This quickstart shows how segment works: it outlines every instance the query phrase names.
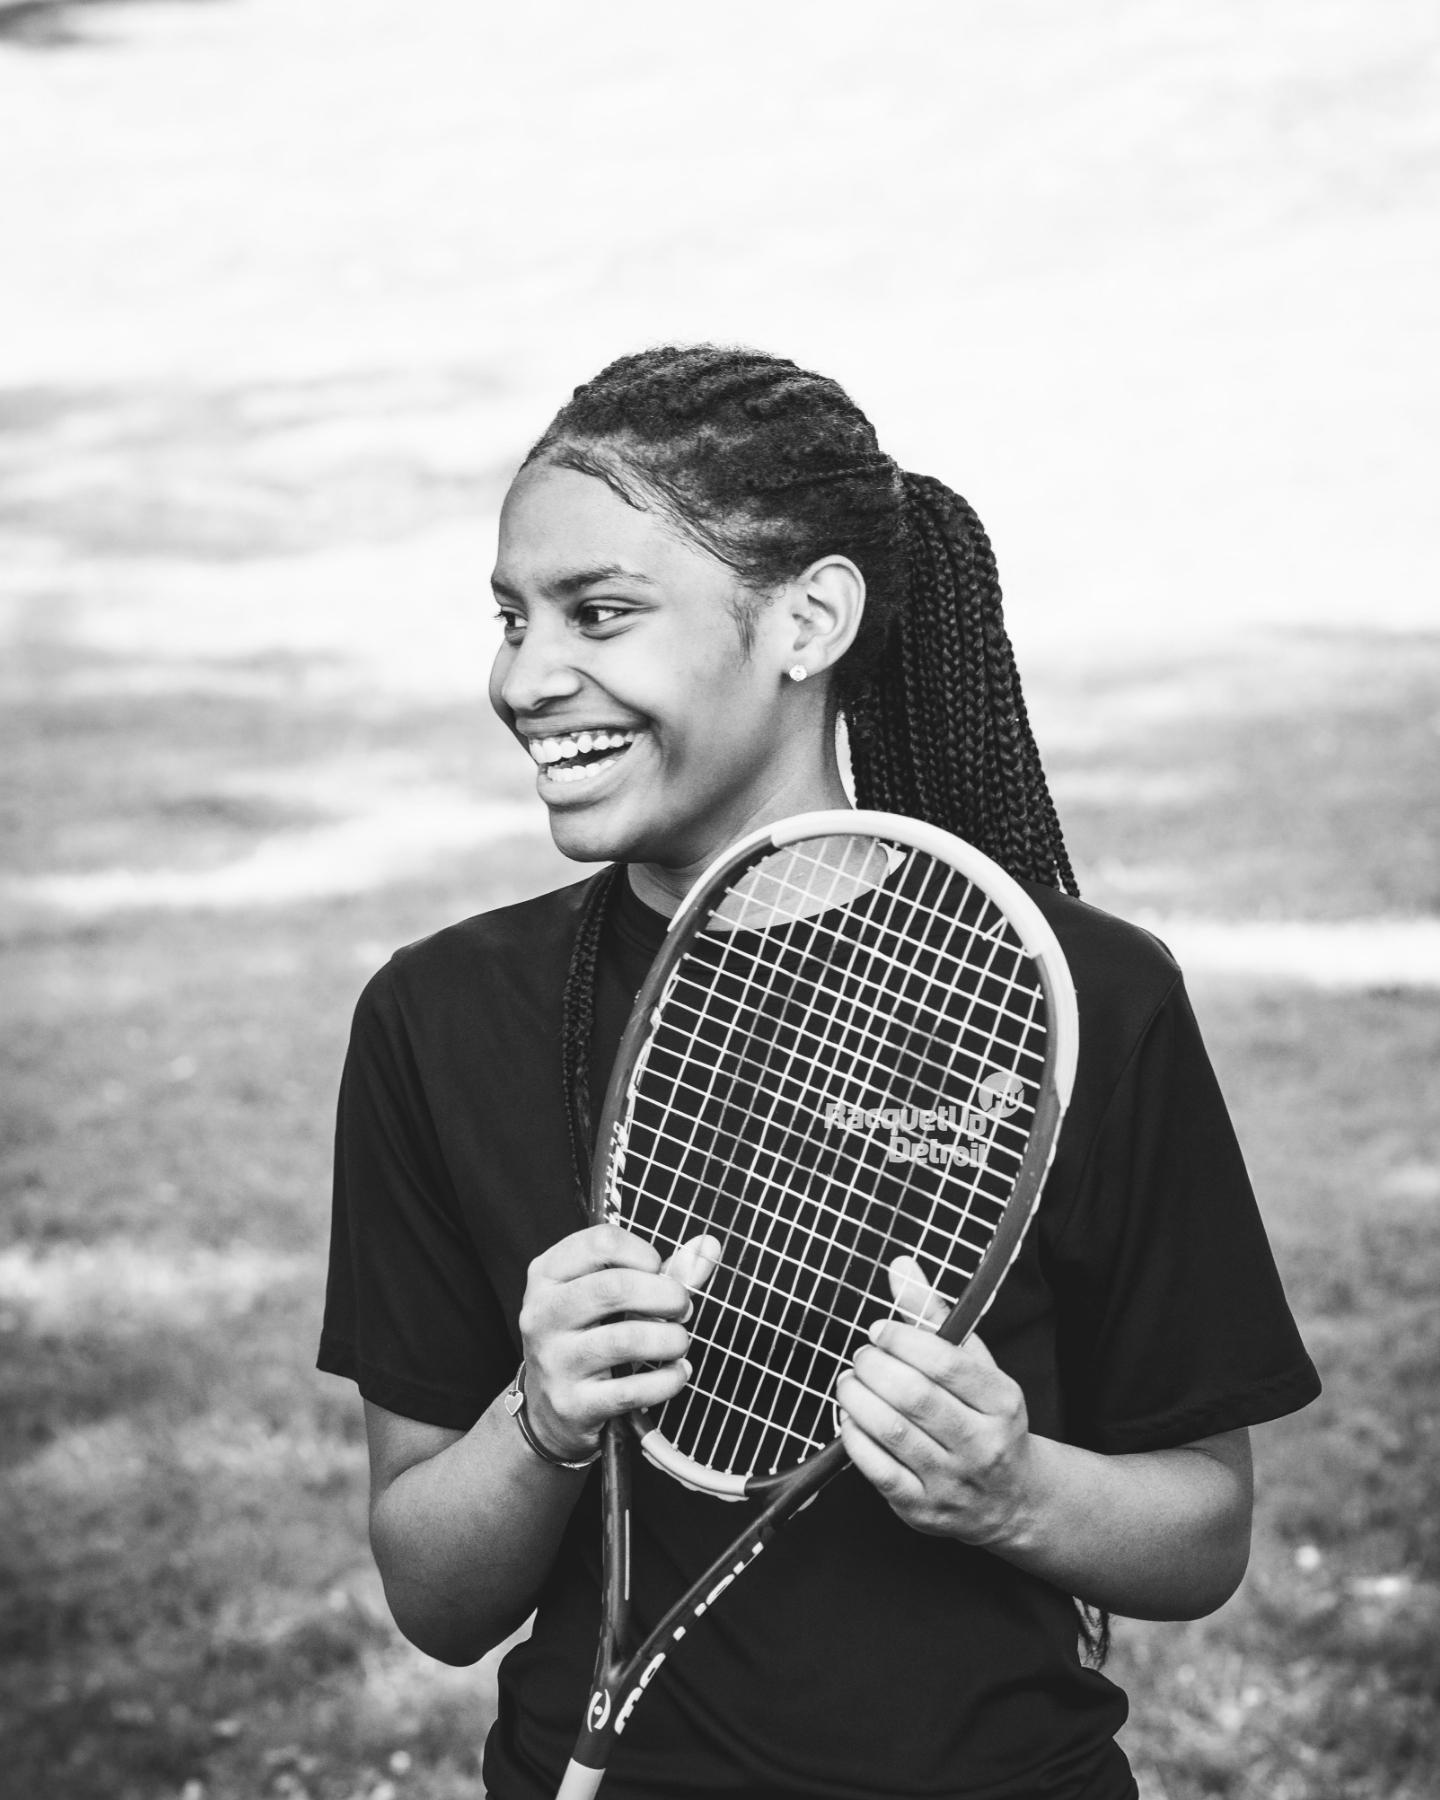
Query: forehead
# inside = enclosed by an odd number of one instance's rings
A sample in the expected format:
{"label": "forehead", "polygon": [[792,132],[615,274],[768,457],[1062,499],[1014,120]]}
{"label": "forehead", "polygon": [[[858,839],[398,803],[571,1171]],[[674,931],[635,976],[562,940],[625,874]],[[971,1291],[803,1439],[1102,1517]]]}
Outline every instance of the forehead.
{"label": "forehead", "polygon": [[732,578],[727,567],[684,536],[659,512],[632,505],[597,477],[543,463],[521,471],[508,492],[501,512],[496,580],[507,585],[546,588],[561,585],[579,572],[627,569],[661,583],[694,578],[702,571],[711,578]]}

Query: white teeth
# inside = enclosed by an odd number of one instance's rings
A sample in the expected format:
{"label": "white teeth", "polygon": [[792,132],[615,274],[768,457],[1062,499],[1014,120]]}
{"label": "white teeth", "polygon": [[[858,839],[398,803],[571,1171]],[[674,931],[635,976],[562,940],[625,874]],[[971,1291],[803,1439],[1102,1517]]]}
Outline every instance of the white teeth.
{"label": "white teeth", "polygon": [[528,745],[532,758],[537,764],[554,772],[557,765],[593,751],[622,750],[632,742],[635,735],[633,731],[620,732],[600,730],[528,740]]}
{"label": "white teeth", "polygon": [[552,765],[546,769],[546,780],[553,782],[582,782],[592,778],[612,765],[616,759],[612,757],[600,762],[582,765]]}

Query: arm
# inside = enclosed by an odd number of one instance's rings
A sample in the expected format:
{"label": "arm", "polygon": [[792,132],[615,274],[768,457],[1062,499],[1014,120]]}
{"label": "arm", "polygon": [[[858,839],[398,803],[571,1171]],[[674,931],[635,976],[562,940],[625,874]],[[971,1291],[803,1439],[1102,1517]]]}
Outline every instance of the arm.
{"label": "arm", "polygon": [[1248,1561],[1252,1490],[1248,1433],[1233,1431],[1173,1449],[1110,1457],[1029,1433],[1022,1390],[997,1366],[978,1337],[957,1348],[924,1329],[893,1322],[881,1326],[838,1387],[845,1447],[858,1468],[903,1520],[922,1531],[975,1544],[1093,1605],[1140,1618],[1194,1618],[1214,1610],[1234,1592]]}
{"label": "arm", "polygon": [[371,1464],[370,1537],[392,1613],[403,1634],[428,1654],[455,1665],[474,1662],[527,1617],[583,1484],[582,1474],[550,1467],[533,1455],[497,1398],[470,1431],[463,1434],[404,1418],[366,1401],[365,1413]]}
{"label": "arm", "polygon": [[[534,1454],[497,1396],[474,1426],[464,1433],[407,1420],[367,1402],[371,1471],[371,1542],[391,1608],[399,1627],[417,1646],[446,1663],[471,1663],[520,1624],[533,1608],[586,1475],[554,1466]],[[699,1284],[708,1272],[704,1262],[665,1274],[652,1247],[616,1228],[601,1225],[568,1236],[532,1263],[520,1317],[529,1423],[542,1446],[569,1461],[591,1453],[606,1420],[640,1406],[659,1406],[685,1383],[689,1295],[680,1274]],[[659,1365],[617,1375],[616,1367],[634,1362]]]}

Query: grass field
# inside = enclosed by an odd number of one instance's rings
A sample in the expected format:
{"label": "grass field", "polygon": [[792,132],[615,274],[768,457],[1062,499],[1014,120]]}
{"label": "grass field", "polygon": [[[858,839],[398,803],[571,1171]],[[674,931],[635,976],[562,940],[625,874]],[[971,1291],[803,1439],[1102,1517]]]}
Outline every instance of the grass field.
{"label": "grass field", "polygon": [[[1440,1121],[1440,985],[1403,967],[1399,929],[1440,917],[1440,635],[1434,616],[1435,41],[1427,7],[1302,0],[937,6],[827,8],[824,33],[759,0],[687,14],[652,5],[477,8],[472,0],[80,4],[0,0],[0,102],[26,179],[0,187],[0,240],[14,247],[0,305],[0,992],[0,1794],[58,1800],[458,1800],[475,1795],[493,1671],[448,1671],[410,1651],[389,1623],[364,1541],[365,1459],[355,1395],[312,1371],[322,1296],[332,1103],[354,997],[389,950],[458,917],[562,880],[521,761],[483,714],[489,521],[505,470],[567,384],[616,351],[661,334],[758,338],[852,379],[911,465],[963,476],[995,533],[1040,738],[1086,896],[1158,929],[1217,928],[1190,981],[1298,1315],[1327,1385],[1316,1407],[1257,1434],[1260,1494],[1252,1574],[1230,1606],[1193,1626],[1118,1624],[1112,1668],[1134,1700],[1126,1740],[1147,1800],[1434,1800],[1440,1766]],[[1288,974],[1225,956],[1226,931],[1315,926]],[[1345,976],[1324,932],[1356,925],[1388,954],[1363,982]]]}
{"label": "grass field", "polygon": [[[486,1718],[486,1678],[435,1669],[396,1641],[365,1555],[363,1453],[353,1396],[310,1372],[320,1299],[329,1115],[350,1003],[385,948],[553,875],[543,842],[517,838],[456,855],[442,873],[305,904],[124,908],[80,918],[15,910],[5,937],[8,1247],[0,1256],[6,1542],[1,1631],[10,1791],[74,1800],[144,1797],[467,1792]],[[1240,1597],[1215,1618],[1189,1627],[1120,1626],[1114,1666],[1135,1694],[1129,1746],[1155,1799],[1430,1795],[1440,1740],[1428,1646],[1440,1621],[1440,1423],[1436,1392],[1439,1171],[1432,1110],[1440,1015],[1433,990],[1326,991],[1196,978],[1197,1001],[1244,1138],[1293,1299],[1328,1384],[1317,1408],[1260,1435],[1261,1498],[1254,1569]],[[1437,737],[1440,645],[1329,642],[1335,695],[1302,711],[1265,705],[1142,729],[1056,772],[1088,891],[1123,910],[1130,894],[1222,915],[1248,891],[1287,914],[1418,909],[1438,891],[1433,842],[1412,841]],[[101,700],[47,657],[44,683],[18,678],[8,695],[5,811],[17,862],[34,870],[236,863],[256,840],[308,824],[236,801],[234,771],[296,766],[342,741],[359,768],[406,750],[417,769],[453,770],[477,735],[465,710],[417,707],[380,720],[278,699],[218,704],[184,692]],[[1144,816],[1098,779],[1105,769],[1141,771]],[[1375,842],[1374,807],[1403,853],[1369,865],[1350,846]],[[1140,671],[1112,698],[1138,704],[1154,681]],[[1045,691],[1057,719],[1090,698]],[[1253,781],[1259,756],[1285,781]]]}

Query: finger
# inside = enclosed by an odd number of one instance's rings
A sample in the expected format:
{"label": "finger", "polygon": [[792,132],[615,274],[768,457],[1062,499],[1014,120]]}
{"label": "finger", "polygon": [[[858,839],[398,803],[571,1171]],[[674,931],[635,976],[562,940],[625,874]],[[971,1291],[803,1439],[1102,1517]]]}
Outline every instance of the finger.
{"label": "finger", "polygon": [[632,1318],[626,1318],[575,1334],[564,1341],[560,1364],[574,1376],[583,1379],[638,1363],[657,1364],[679,1363],[689,1350],[689,1334],[681,1324]]}
{"label": "finger", "polygon": [[670,1276],[624,1268],[606,1267],[580,1276],[553,1289],[550,1298],[551,1315],[573,1329],[583,1329],[595,1323],[621,1315],[680,1320],[687,1316],[691,1302],[685,1287]]}
{"label": "finger", "polygon": [[[914,1365],[875,1346],[861,1346],[850,1372],[860,1385],[944,1449],[953,1449],[962,1440],[971,1422],[965,1406],[946,1386]],[[922,1341],[929,1343],[936,1341],[926,1333]]]}
{"label": "finger", "polygon": [[999,1414],[1013,1409],[1018,1389],[1012,1378],[999,1368],[982,1340],[973,1334],[962,1345],[953,1345],[930,1332],[892,1320],[874,1324],[869,1333],[872,1346],[930,1379],[972,1410],[988,1414]]}
{"label": "finger", "polygon": [[924,1486],[920,1478],[873,1439],[856,1420],[842,1411],[840,1433],[847,1456],[866,1480],[892,1505],[914,1504],[923,1498]]}
{"label": "finger", "polygon": [[887,1268],[887,1274],[897,1309],[903,1318],[920,1327],[936,1330],[950,1314],[951,1307],[932,1287],[919,1260],[909,1254],[896,1257]]}
{"label": "finger", "polygon": [[641,1408],[659,1408],[680,1392],[692,1374],[691,1364],[681,1357],[652,1367],[628,1368],[613,1377],[603,1373],[583,1380],[566,1381],[558,1403],[552,1402],[537,1370],[527,1370],[526,1398],[532,1417],[544,1443],[557,1448],[562,1445],[578,1459],[593,1447],[595,1436],[607,1421]]}
{"label": "finger", "polygon": [[656,1367],[631,1370],[612,1378],[598,1377],[582,1382],[576,1390],[579,1405],[596,1424],[641,1408],[658,1408],[679,1393],[691,1376],[692,1368],[687,1360],[681,1359]]}
{"label": "finger", "polygon": [[641,1238],[614,1225],[604,1224],[587,1227],[558,1241],[532,1263],[530,1272],[552,1281],[571,1281],[582,1275],[602,1268],[627,1268],[649,1272],[659,1271],[661,1259],[654,1247]]}
{"label": "finger", "polygon": [[665,1273],[682,1284],[692,1294],[704,1291],[721,1259],[722,1248],[719,1240],[713,1235],[704,1234],[681,1245],[663,1267]]}
{"label": "finger", "polygon": [[859,1379],[854,1370],[846,1370],[836,1383],[836,1399],[840,1408],[873,1442],[896,1462],[921,1478],[939,1468],[947,1455],[946,1447],[928,1432],[924,1426]]}

